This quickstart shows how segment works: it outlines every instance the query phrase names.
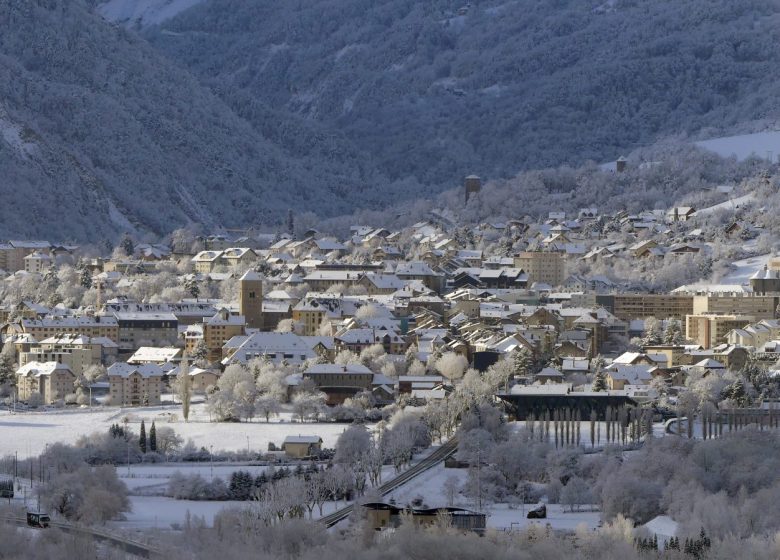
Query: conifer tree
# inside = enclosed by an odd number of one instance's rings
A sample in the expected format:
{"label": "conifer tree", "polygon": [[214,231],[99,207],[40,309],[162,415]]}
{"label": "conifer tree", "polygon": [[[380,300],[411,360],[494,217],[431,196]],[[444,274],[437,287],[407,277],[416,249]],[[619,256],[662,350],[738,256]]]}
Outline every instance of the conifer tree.
{"label": "conifer tree", "polygon": [[144,420],[142,420],[141,423],[139,437],[139,447],[142,453],[146,453],[147,449],[147,443],[145,425]]}

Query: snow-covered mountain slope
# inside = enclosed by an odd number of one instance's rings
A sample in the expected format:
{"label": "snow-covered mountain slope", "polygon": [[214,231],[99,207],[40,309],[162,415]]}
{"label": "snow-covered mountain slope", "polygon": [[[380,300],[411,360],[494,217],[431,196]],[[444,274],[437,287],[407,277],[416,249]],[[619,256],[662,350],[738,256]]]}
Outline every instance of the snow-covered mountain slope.
{"label": "snow-covered mountain slope", "polygon": [[159,24],[200,3],[205,0],[107,0],[98,6],[98,12],[104,17],[110,21],[136,28],[145,28],[149,26]]}
{"label": "snow-covered mountain slope", "polygon": [[749,157],[755,157],[768,159],[776,162],[780,156],[780,131],[767,131],[764,132],[723,137],[696,142],[698,146],[714,152],[723,157],[735,157],[739,160],[743,160]]}
{"label": "snow-covered mountain slope", "polygon": [[520,170],[614,159],[638,146],[679,135],[691,136],[712,128],[725,134],[747,122],[780,117],[780,93],[775,76],[780,52],[780,4],[775,0],[628,1],[578,0],[543,2],[532,0],[474,0],[470,2],[399,0],[308,0],[302,3],[273,0],[209,0],[149,29],[145,34],[152,44],[186,67],[221,96],[241,94],[339,132],[371,154],[390,177],[413,177],[427,185],[449,188],[471,173],[490,178],[512,176]]}
{"label": "snow-covered mountain slope", "polygon": [[0,217],[0,238],[29,236],[78,241],[115,238],[130,225],[138,230],[165,233],[193,221],[212,227],[281,223],[290,207],[299,212],[316,209],[320,215],[347,213],[358,207],[375,205],[398,191],[366,188],[375,183],[372,176],[358,176],[347,148],[315,128],[266,113],[267,126],[278,135],[303,138],[310,150],[276,142],[238,112],[258,114],[264,110],[258,102],[237,103],[233,109],[187,72],[177,67],[133,32],[108,23],[92,11],[86,0],[48,0],[44,2],[0,2],[0,195],[3,201]]}

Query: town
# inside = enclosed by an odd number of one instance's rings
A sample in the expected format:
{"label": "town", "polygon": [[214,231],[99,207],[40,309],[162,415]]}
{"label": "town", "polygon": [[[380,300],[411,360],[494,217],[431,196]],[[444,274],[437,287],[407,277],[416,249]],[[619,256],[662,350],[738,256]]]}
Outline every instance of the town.
{"label": "town", "polygon": [[[744,219],[756,205],[756,188],[766,188],[766,177],[707,193],[710,207],[676,206],[635,215],[582,208],[576,216],[553,210],[542,220],[521,219],[464,226],[443,212],[398,231],[367,225],[353,225],[345,238],[297,228],[292,210],[282,231],[262,233],[253,229],[206,234],[181,229],[159,242],[137,241],[127,233],[113,249],[35,241],[10,241],[0,244],[2,283],[0,378],[4,408],[0,420],[9,435],[0,445],[10,501],[72,521],[108,523],[126,535],[163,527],[181,530],[191,515],[214,527],[237,513],[226,506],[254,500],[261,520],[312,518],[331,528],[360,521],[379,531],[397,527],[408,514],[425,527],[446,516],[451,526],[477,533],[539,526],[565,533],[582,526],[595,531],[618,515],[635,523],[637,547],[680,547],[678,536],[705,526],[692,512],[674,517],[655,499],[626,498],[631,482],[610,463],[615,454],[663,453],[647,440],[709,442],[780,427],[780,317],[780,256],[766,250],[761,227]],[[97,508],[101,493],[64,501],[58,490],[89,474],[77,469],[66,477],[59,474],[74,448],[87,464],[116,466],[104,491],[117,495]],[[740,258],[713,281],[712,253],[728,250]],[[481,179],[471,175],[464,180],[463,199],[481,196]],[[680,270],[653,284],[641,271]],[[148,555],[152,549],[130,540],[126,550]],[[659,289],[675,279],[687,282],[667,290]],[[604,471],[618,477],[605,488]]]}

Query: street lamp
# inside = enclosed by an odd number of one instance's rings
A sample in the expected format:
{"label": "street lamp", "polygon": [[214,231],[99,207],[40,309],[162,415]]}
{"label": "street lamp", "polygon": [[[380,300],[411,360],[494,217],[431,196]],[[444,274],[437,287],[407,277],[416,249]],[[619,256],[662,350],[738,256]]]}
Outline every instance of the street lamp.
{"label": "street lamp", "polygon": [[211,479],[213,482],[213,445],[209,445],[210,451],[210,473]]}

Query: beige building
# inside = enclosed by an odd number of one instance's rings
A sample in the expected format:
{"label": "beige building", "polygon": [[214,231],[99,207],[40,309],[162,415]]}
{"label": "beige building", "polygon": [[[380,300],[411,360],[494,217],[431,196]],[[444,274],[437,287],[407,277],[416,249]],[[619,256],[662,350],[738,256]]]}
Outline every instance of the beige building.
{"label": "beige building", "polygon": [[108,368],[110,404],[117,406],[146,406],[159,405],[161,401],[163,371],[161,367],[154,364],[135,365],[119,362]]}
{"label": "beige building", "polygon": [[635,319],[645,319],[649,317],[654,317],[660,319],[673,318],[681,320],[690,314],[694,314],[693,303],[693,296],[689,295],[647,294],[615,294],[613,301],[613,315],[624,321],[629,321]]}
{"label": "beige building", "polygon": [[686,316],[686,339],[707,349],[727,342],[727,336],[729,332],[735,329],[740,329],[755,321],[755,316],[731,314],[727,315],[715,314],[704,314],[698,315],[694,314]]}
{"label": "beige building", "polygon": [[220,257],[222,253],[221,251],[207,250],[209,251],[202,251],[193,257],[192,261],[195,273],[207,274],[214,271],[221,264]]}
{"label": "beige building", "polygon": [[25,257],[36,252],[49,255],[51,251],[51,244],[45,241],[11,241],[4,244],[0,244],[0,269],[10,273],[22,270],[25,270]]}
{"label": "beige building", "polygon": [[29,362],[18,369],[16,375],[18,400],[27,401],[35,394],[40,395],[43,404],[50,404],[65,397],[66,395],[75,393],[75,384],[76,377],[67,364],[50,361],[51,362]]}
{"label": "beige building", "polygon": [[564,280],[564,254],[556,252],[526,251],[514,257],[514,266],[523,270],[528,276],[528,284],[530,285],[536,282],[546,283],[552,286],[557,286],[562,284]]}
{"label": "beige building", "polygon": [[80,375],[88,368],[93,365],[110,364],[116,360],[118,348],[117,344],[108,338],[102,337],[95,338],[79,335],[62,335],[64,336],[49,337],[36,344],[32,344],[28,351],[19,353],[19,363],[23,366],[32,362],[54,362],[66,364],[76,376]]}
{"label": "beige building", "polygon": [[257,254],[250,248],[234,248],[236,247],[222,250],[210,250],[202,251],[193,257],[191,261],[195,272],[203,274],[207,274],[213,272],[217,267],[222,266],[230,268],[249,265],[257,260]]}
{"label": "beige building", "polygon": [[29,273],[41,274],[51,267],[54,261],[54,260],[49,254],[36,251],[24,257],[24,270]]}
{"label": "beige building", "polygon": [[711,314],[729,315],[730,314],[751,315],[757,320],[774,318],[777,306],[780,302],[780,298],[776,296],[732,295],[698,295],[693,297],[693,309],[692,314],[696,315]]}

